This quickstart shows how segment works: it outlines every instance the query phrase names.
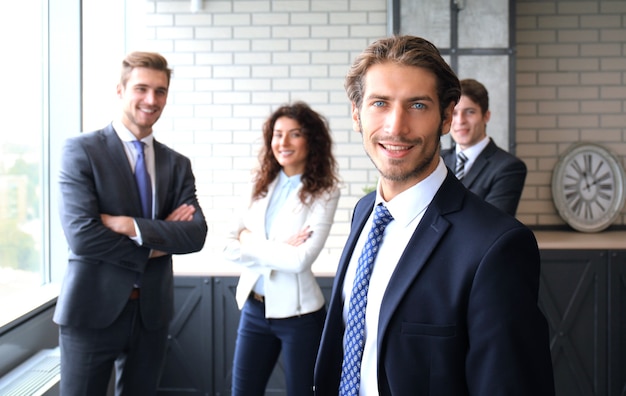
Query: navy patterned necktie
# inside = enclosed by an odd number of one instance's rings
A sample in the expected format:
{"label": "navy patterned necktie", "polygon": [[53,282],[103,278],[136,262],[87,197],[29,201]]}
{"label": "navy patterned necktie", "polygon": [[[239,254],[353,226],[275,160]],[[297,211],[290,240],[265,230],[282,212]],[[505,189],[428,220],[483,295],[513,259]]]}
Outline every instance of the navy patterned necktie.
{"label": "navy patterned necktie", "polygon": [[466,155],[462,152],[457,153],[457,161],[456,165],[455,176],[460,180],[464,177],[465,173],[465,163],[466,163],[468,159]]}
{"label": "navy patterned necktie", "polygon": [[367,240],[359,257],[358,264],[350,298],[344,341],[344,354],[339,392],[339,396],[351,396],[359,394],[361,363],[365,341],[365,317],[369,284],[374,262],[383,238],[385,227],[394,219],[387,208],[381,204],[376,206],[372,226],[368,234]]}
{"label": "navy patterned necktie", "polygon": [[144,148],[145,144],[138,140],[136,140],[132,142],[137,150],[137,160],[135,166],[135,178],[138,188],[140,196],[143,215],[144,218],[152,218],[152,186],[149,174],[147,170],[144,152]]}

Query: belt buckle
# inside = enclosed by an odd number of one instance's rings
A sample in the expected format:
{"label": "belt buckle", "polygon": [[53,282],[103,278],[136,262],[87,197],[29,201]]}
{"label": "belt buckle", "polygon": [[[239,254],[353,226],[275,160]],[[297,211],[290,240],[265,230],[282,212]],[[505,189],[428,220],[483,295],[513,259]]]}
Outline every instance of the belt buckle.
{"label": "belt buckle", "polygon": [[255,292],[252,292],[252,297],[256,300],[262,303],[264,303],[264,296],[259,294]]}
{"label": "belt buckle", "polygon": [[140,295],[140,289],[138,288],[133,288],[129,297],[129,300],[135,300],[139,299]]}

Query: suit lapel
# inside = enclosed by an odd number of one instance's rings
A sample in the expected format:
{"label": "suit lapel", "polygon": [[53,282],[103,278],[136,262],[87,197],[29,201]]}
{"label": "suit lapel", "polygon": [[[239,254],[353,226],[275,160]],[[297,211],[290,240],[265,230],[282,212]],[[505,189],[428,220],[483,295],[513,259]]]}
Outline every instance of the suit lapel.
{"label": "suit lapel", "polygon": [[154,212],[157,219],[165,218],[170,213],[161,213],[167,196],[167,190],[171,183],[170,179],[172,176],[170,160],[171,158],[167,153],[166,147],[154,139],[153,140],[155,167],[155,183],[156,189],[155,204],[155,208]]}
{"label": "suit lapel", "polygon": [[470,169],[464,177],[462,181],[465,186],[469,188],[473,184],[476,179],[482,172],[484,168],[488,166],[490,162],[490,158],[496,150],[497,147],[491,138],[488,144],[479,155]]}
{"label": "suit lapel", "polygon": [[376,195],[374,191],[364,197],[357,204],[355,208],[352,223],[351,231],[343,250],[335,276],[335,281],[333,285],[332,297],[329,306],[329,310],[338,310],[339,314],[333,317],[341,319],[341,312],[343,308],[342,291],[344,281],[347,268],[351,258],[357,241],[366,222],[373,208]]}
{"label": "suit lapel", "polygon": [[446,178],[417,227],[399,261],[386,289],[382,302],[379,315],[378,334],[378,347],[380,351],[385,332],[396,309],[409,288],[414,287],[419,274],[430,258],[432,254],[450,226],[445,216],[449,213],[460,210],[463,198],[459,199],[465,195],[465,190],[453,174],[449,172]]}
{"label": "suit lapel", "polygon": [[112,167],[116,169],[123,184],[123,186],[127,186],[123,190],[127,191],[132,197],[132,201],[136,203],[138,213],[141,213],[141,206],[139,194],[132,170],[124,147],[124,143],[120,140],[117,134],[110,123],[109,125],[102,130],[102,134],[103,146],[110,157],[110,163]]}

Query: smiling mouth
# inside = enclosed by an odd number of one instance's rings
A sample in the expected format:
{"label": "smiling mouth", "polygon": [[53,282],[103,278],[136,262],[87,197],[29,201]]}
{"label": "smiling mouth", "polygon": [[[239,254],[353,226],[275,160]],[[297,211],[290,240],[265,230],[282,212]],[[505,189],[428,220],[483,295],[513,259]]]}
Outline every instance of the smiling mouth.
{"label": "smiling mouth", "polygon": [[405,151],[409,150],[412,146],[400,145],[387,144],[379,143],[381,147],[383,147],[385,150],[390,151],[396,152]]}

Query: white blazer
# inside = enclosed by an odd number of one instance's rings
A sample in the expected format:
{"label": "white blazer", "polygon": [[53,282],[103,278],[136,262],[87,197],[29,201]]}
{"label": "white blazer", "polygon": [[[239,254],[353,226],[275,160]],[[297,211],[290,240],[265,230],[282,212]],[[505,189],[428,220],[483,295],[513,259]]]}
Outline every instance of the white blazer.
{"label": "white blazer", "polygon": [[[246,205],[229,230],[224,255],[227,260],[243,266],[236,292],[237,303],[241,310],[260,276],[264,276],[265,298],[265,312],[267,318],[285,318],[315,312],[324,305],[324,298],[313,273],[311,267],[323,248],[332,226],[340,194],[338,187],[317,199],[310,205],[302,205],[298,196],[302,183],[291,195],[277,214],[270,235],[265,238],[265,217],[270,198],[278,182],[277,178],[269,185],[267,196]],[[307,224],[313,232],[312,236],[304,243],[297,247],[284,243],[287,239],[297,233]],[[250,230],[253,237],[249,243],[241,244],[238,238],[242,229]]]}

